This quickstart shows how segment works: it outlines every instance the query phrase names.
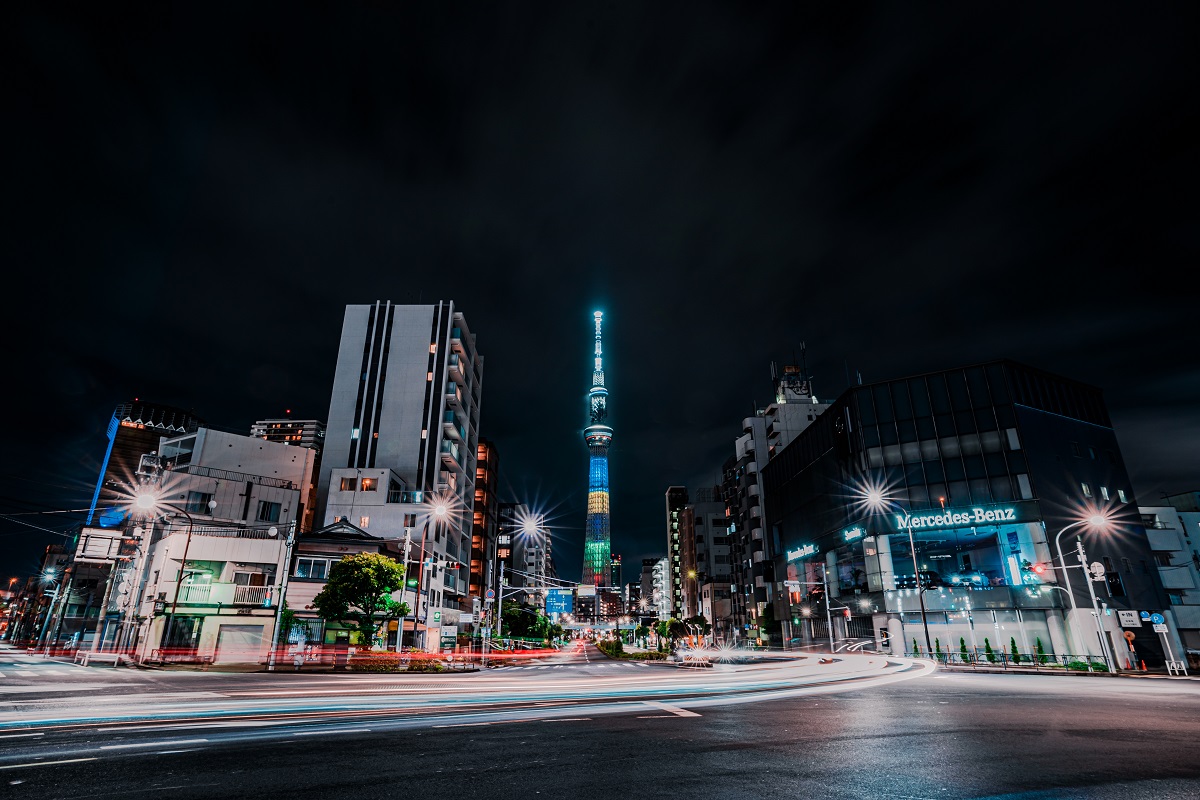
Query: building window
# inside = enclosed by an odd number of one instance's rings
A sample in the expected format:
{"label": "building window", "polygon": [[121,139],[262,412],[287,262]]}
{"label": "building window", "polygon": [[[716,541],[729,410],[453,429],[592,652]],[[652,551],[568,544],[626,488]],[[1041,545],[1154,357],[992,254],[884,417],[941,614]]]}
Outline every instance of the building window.
{"label": "building window", "polygon": [[1081,487],[1084,497],[1089,498],[1093,497],[1093,495],[1090,486],[1085,482],[1081,482]]}
{"label": "building window", "polygon": [[340,490],[352,492],[355,491],[356,485],[356,478],[344,477],[340,479]]}
{"label": "building window", "polygon": [[405,514],[403,520],[403,526],[407,528],[411,528],[416,526],[416,514]]}
{"label": "building window", "polygon": [[353,428],[351,434],[351,440],[357,440],[360,438],[361,430],[358,428]]}
{"label": "building window", "polygon": [[1163,553],[1154,553],[1154,558],[1157,565],[1161,567],[1166,566],[1171,566],[1171,557],[1169,553]]}
{"label": "building window", "polygon": [[303,578],[324,580],[328,577],[329,561],[326,559],[310,558],[298,558],[297,561],[294,575],[298,578]]}
{"label": "building window", "polygon": [[372,492],[377,491],[378,479],[374,478],[362,478],[361,481],[360,491],[367,492]]}
{"label": "building window", "polygon": [[359,520],[358,527],[365,530],[369,527],[370,520],[369,516],[360,516]]}
{"label": "building window", "polygon": [[1119,501],[1122,503],[1127,503],[1128,499],[1126,493],[1123,489],[1118,489],[1117,492]]}
{"label": "building window", "polygon": [[1111,499],[1110,498],[1109,492],[1106,486],[1101,486],[1100,491],[1102,499],[1107,500]]}
{"label": "building window", "polygon": [[258,505],[257,520],[264,522],[278,522],[280,518],[281,504],[277,502],[263,501],[259,501]]}
{"label": "building window", "polygon": [[1080,444],[1076,442],[1070,442],[1071,451],[1072,455],[1077,458],[1082,458],[1084,453]]}
{"label": "building window", "polygon": [[193,491],[189,491],[185,509],[188,513],[198,513],[209,514],[210,510],[208,505],[212,500],[214,496],[210,493],[206,493]]}

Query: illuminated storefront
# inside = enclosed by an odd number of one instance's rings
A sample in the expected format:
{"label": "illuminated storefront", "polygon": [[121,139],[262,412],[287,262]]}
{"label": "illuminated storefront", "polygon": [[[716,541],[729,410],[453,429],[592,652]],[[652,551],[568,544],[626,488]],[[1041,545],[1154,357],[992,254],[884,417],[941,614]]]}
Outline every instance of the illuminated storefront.
{"label": "illuminated storefront", "polygon": [[[1079,534],[1089,555],[1108,567],[1106,579],[1095,586],[1113,656],[1129,658],[1115,610],[1164,607],[1162,585],[1145,565],[1153,562],[1100,390],[1007,360],[850,388],[816,422],[763,468],[766,517],[775,549],[779,591],[775,611],[787,647],[817,647],[831,639],[843,646],[901,652],[959,654],[961,649],[1057,653],[1102,652],[1089,597],[1077,559],[1065,556],[1078,610],[1073,612],[1054,536],[1085,514],[1103,512],[1113,523],[1105,535],[1079,527],[1064,539],[1069,551]],[[1160,649],[1148,631],[1134,630],[1138,654]]]}

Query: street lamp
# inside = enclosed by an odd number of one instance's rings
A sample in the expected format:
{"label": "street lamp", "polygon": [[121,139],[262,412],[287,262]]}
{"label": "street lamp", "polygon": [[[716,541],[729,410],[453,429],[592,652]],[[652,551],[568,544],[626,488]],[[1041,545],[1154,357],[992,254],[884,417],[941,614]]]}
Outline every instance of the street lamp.
{"label": "street lamp", "polygon": [[[58,599],[59,592],[61,591],[61,577],[56,575],[56,570],[52,568],[45,571],[42,577],[44,581],[54,585],[56,577],[59,577],[59,584],[53,590],[46,593],[51,599],[47,604],[46,613],[35,645],[40,646],[46,634],[50,619],[53,614],[53,609]],[[49,652],[49,646],[47,643],[47,652]]]}
{"label": "street lamp", "polygon": [[[283,562],[283,572],[280,589],[280,594],[276,604],[274,635],[275,640],[271,645],[267,671],[273,671],[275,666],[279,641],[280,629],[283,608],[286,601],[286,595],[290,565],[291,552],[295,541],[295,523],[291,523],[285,543],[285,556]],[[266,533],[273,538],[277,537],[279,532],[277,527],[271,526]]]}
{"label": "street lamp", "polygon": [[907,519],[907,530],[914,571],[914,576],[928,655],[933,656],[933,648],[928,625],[926,607],[924,600],[925,587],[922,585],[912,530],[911,517],[899,503],[886,498],[880,490],[872,488],[866,493],[866,500],[869,505],[876,510],[882,510],[886,505],[894,508]]}
{"label": "street lamp", "polygon": [[[163,642],[169,642],[173,637],[176,618],[177,603],[187,567],[187,558],[194,525],[194,521],[190,513],[182,507],[163,501],[152,494],[140,494],[135,498],[134,505],[136,509],[148,515],[160,508],[168,508],[183,514],[188,521],[184,550],[182,556],[180,570],[176,584],[169,616],[164,628]],[[217,505],[216,500],[210,500],[207,506],[210,516]]]}
{"label": "street lamp", "polygon": [[[429,578],[425,577],[426,562],[425,557],[426,542],[431,520],[435,520],[440,523],[441,519],[445,517],[449,510],[447,503],[442,499],[431,506],[427,514],[421,538],[420,555],[421,565],[418,581],[418,589],[417,600],[420,605],[421,591],[421,581],[425,583],[424,594],[425,602],[424,621],[424,649],[429,652],[430,585],[432,578],[433,560],[432,556],[429,563]],[[440,644],[440,629],[439,631],[439,646]],[[398,631],[398,635],[402,632]]]}
{"label": "street lamp", "polygon": [[[1102,531],[1108,528],[1109,520],[1101,514],[1095,514],[1085,519],[1064,526],[1055,537],[1055,545],[1065,581],[1067,594],[1070,599],[1073,616],[1077,616],[1077,607],[1067,570],[1071,565],[1066,565],[1061,546],[1061,535],[1070,529],[1087,524]],[[1100,614],[1090,575],[1084,575],[1092,602],[1097,630],[1100,640],[1102,652],[1109,670],[1113,670],[1114,662],[1102,630]],[[1080,562],[1079,567],[1087,572],[1086,556],[1081,537],[1077,540],[1077,551]],[[1071,626],[1076,648],[1081,646],[1075,635],[1075,626]]]}

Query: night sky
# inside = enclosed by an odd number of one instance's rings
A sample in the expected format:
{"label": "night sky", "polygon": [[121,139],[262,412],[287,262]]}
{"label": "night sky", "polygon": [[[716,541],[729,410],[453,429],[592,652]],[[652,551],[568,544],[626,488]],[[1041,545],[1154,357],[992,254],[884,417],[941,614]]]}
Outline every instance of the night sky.
{"label": "night sky", "polygon": [[485,358],[481,432],[499,446],[503,496],[547,510],[561,576],[579,578],[586,502],[585,396],[590,383],[593,309],[604,309],[610,407],[613,547],[633,580],[642,558],[665,553],[665,487],[713,485],[746,417],[772,400],[771,363],[790,364],[803,342],[818,396],[833,399],[849,385],[1008,357],[1103,388],[1140,502],[1200,488],[1200,392],[1196,324],[1198,109],[1197,17],[1194,4],[959,4],[922,12],[905,5],[684,3],[378,3],[152,6],[134,12],[106,4],[68,11],[27,3],[3,25],[6,429],[1,470],[0,576],[33,573],[41,550],[81,515],[27,513],[86,507],[105,451],[104,428],[116,404],[135,399],[190,408],[217,428],[244,433],[261,417],[326,418],[345,304],[453,300],[465,314]]}

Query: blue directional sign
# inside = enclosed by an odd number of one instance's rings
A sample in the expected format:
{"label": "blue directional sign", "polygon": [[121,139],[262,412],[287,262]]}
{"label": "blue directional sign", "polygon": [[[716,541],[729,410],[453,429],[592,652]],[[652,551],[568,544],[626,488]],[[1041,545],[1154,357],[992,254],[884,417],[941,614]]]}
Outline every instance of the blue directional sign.
{"label": "blue directional sign", "polygon": [[1161,624],[1165,623],[1165,619],[1164,615],[1157,613],[1151,614],[1150,621],[1154,624]]}
{"label": "blue directional sign", "polygon": [[562,614],[571,613],[573,608],[573,592],[569,589],[552,589],[547,592],[545,612],[548,614]]}

